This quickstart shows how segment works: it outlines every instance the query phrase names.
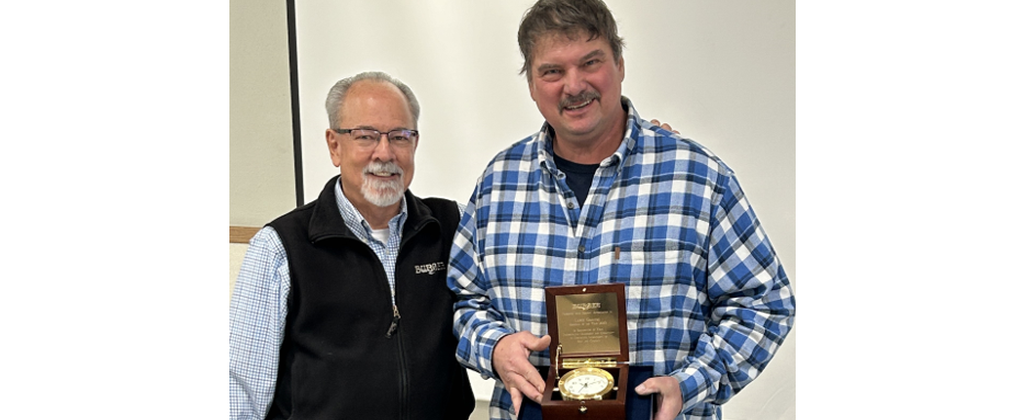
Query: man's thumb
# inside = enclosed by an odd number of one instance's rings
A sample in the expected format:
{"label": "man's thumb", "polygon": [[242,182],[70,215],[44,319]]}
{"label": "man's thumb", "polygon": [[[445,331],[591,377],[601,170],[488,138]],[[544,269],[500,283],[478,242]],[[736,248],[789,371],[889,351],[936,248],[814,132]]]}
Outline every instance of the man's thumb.
{"label": "man's thumb", "polygon": [[550,345],[551,341],[550,335],[546,335],[542,337],[535,338],[528,343],[528,348],[533,351],[541,351],[545,349]]}
{"label": "man's thumb", "polygon": [[636,386],[635,390],[638,395],[649,395],[660,391],[652,385],[654,384],[649,385],[650,379]]}

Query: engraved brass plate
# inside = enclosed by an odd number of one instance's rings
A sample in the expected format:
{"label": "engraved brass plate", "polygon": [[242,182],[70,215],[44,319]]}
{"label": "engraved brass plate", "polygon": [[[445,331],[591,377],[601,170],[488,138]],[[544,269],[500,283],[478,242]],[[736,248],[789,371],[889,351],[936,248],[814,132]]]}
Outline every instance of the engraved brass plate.
{"label": "engraved brass plate", "polygon": [[618,353],[620,345],[619,317],[616,293],[584,293],[582,294],[569,294],[555,296],[555,307],[557,311],[558,335],[559,342],[565,354],[596,353]]}

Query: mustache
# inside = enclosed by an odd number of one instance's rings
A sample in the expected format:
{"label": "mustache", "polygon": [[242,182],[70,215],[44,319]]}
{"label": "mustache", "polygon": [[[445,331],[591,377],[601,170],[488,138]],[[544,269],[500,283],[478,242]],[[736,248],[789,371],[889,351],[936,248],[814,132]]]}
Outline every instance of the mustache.
{"label": "mustache", "polygon": [[404,175],[404,171],[396,164],[393,162],[384,162],[374,161],[365,167],[362,174],[369,174],[373,173],[382,172],[394,173],[400,175]]}
{"label": "mustache", "polygon": [[598,92],[589,90],[581,93],[580,94],[567,97],[561,100],[559,104],[561,110],[569,106],[576,105],[592,100],[596,99],[600,99],[600,95]]}

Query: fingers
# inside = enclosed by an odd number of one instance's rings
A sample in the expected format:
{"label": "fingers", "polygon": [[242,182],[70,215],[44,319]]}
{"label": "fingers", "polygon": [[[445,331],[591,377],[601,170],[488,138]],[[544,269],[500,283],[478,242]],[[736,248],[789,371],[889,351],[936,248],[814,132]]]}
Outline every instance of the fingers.
{"label": "fingers", "polygon": [[546,335],[538,338],[530,335],[532,342],[528,346],[529,349],[533,351],[541,351],[545,349],[550,345],[551,341],[550,335]]}
{"label": "fingers", "polygon": [[522,401],[522,393],[517,390],[518,389],[512,388],[507,388],[509,392],[514,410],[511,412],[517,416],[520,412],[520,409]]}
{"label": "fingers", "polygon": [[678,382],[674,378],[667,376],[656,376],[645,381],[635,388],[636,394],[643,395],[658,394],[656,400],[658,408],[654,418],[656,420],[668,420],[673,419],[682,411],[682,402],[681,393]]}
{"label": "fingers", "polygon": [[512,397],[514,409],[518,412],[523,396],[539,403],[542,399],[545,383],[536,369],[528,360],[529,354],[534,351],[540,351],[548,347],[551,340],[549,336],[537,337],[526,331],[505,336],[500,339],[494,349],[492,356],[493,367]]}
{"label": "fingers", "polygon": [[[546,384],[544,380],[532,365],[531,366],[526,378],[534,388],[538,389],[540,391],[536,397],[529,397],[539,403]],[[552,338],[548,335],[538,338],[533,336],[531,334],[527,343],[526,344],[528,349],[532,351],[542,351],[548,348]]]}
{"label": "fingers", "polygon": [[550,346],[551,338],[548,334],[539,338],[527,332],[522,332],[524,340],[524,349],[530,350],[524,353],[524,358],[522,359],[524,371],[522,375],[529,385],[520,389],[526,397],[538,403],[541,402],[546,383],[534,366],[530,364],[527,358],[530,351],[542,351]]}
{"label": "fingers", "polygon": [[678,383],[673,378],[666,376],[656,376],[646,380],[635,388],[635,391],[640,395],[649,395],[655,393],[665,394],[671,391],[670,387],[674,387],[678,393]]}
{"label": "fingers", "polygon": [[656,119],[652,119],[651,122],[653,125],[658,126],[666,130],[671,131],[674,133],[679,134],[679,131],[675,130],[673,130],[671,126],[667,123],[662,123],[658,120]]}
{"label": "fingers", "polygon": [[534,368],[531,373],[522,378],[519,388],[523,395],[538,403],[542,401],[544,389],[545,389],[545,381],[542,379],[537,371]]}

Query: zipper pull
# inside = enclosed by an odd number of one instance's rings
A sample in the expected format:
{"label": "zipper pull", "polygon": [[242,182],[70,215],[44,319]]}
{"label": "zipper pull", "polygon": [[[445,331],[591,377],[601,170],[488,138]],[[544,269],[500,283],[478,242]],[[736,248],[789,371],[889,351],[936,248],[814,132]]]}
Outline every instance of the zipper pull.
{"label": "zipper pull", "polygon": [[393,319],[387,332],[386,338],[391,338],[398,328],[398,324],[401,317],[398,310],[397,305],[393,304]]}

